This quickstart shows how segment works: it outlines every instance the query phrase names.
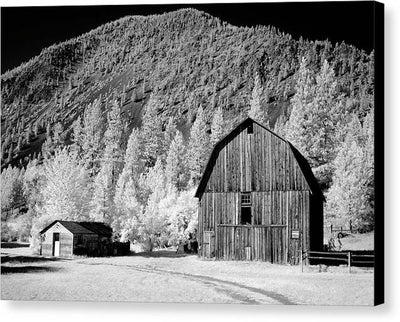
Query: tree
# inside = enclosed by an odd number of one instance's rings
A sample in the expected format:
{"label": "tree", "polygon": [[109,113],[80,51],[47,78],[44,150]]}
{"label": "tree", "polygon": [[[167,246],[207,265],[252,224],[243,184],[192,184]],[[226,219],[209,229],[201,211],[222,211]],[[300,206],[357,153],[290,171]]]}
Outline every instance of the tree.
{"label": "tree", "polygon": [[165,212],[168,222],[168,240],[170,244],[177,245],[186,241],[197,232],[198,220],[198,203],[195,197],[194,199],[195,188],[192,187],[187,190],[182,192],[177,195],[168,196],[160,202],[160,207],[163,212]]}
{"label": "tree", "polygon": [[108,122],[107,129],[104,135],[104,140],[105,144],[104,153],[101,162],[100,170],[97,175],[94,181],[94,188],[93,197],[91,201],[91,217],[96,220],[109,224],[111,223],[114,210],[114,205],[113,201],[115,192],[116,182],[122,168],[122,164],[120,147],[122,135],[122,125],[120,115],[120,109],[118,104],[115,100],[108,115]]}
{"label": "tree", "polygon": [[165,129],[164,134],[164,138],[163,145],[165,149],[164,153],[166,158],[167,153],[170,146],[176,135],[177,131],[177,130],[174,118],[173,117],[169,117],[168,122]]}
{"label": "tree", "polygon": [[222,137],[224,133],[225,128],[225,124],[223,116],[223,111],[221,107],[218,107],[217,111],[214,113],[211,125],[211,135],[210,140],[212,148]]}
{"label": "tree", "polygon": [[104,135],[104,145],[105,143],[104,154],[102,160],[103,163],[108,163],[109,170],[111,170],[111,183],[114,184],[122,168],[122,159],[121,146],[123,127],[120,112],[120,108],[116,100],[112,105],[111,110],[108,114],[108,121],[107,128]]}
{"label": "tree", "polygon": [[88,179],[86,170],[78,161],[75,152],[70,152],[67,147],[61,150],[57,150],[52,158],[45,160],[43,165],[44,183],[41,193],[43,198],[43,201],[38,212],[39,216],[33,221],[32,233],[35,238],[39,238],[39,231],[54,220],[64,220],[83,221],[88,219],[88,210],[89,198]]}
{"label": "tree", "polygon": [[357,142],[355,138],[349,135],[342,145],[334,162],[335,169],[333,177],[333,184],[327,195],[327,203],[326,207],[327,217],[332,222],[343,225],[348,223],[351,219],[354,227],[358,228],[362,223],[362,216],[367,210],[368,203],[365,192],[365,182],[363,165],[363,153],[362,149]]}
{"label": "tree", "polygon": [[[100,99],[99,99],[85,109],[85,113],[84,113],[81,137],[82,151],[82,160],[88,170],[90,175],[93,175],[97,173],[100,166],[99,160],[101,148],[101,139],[100,141],[103,125],[103,119],[101,111],[100,103]],[[81,131],[79,129],[78,133]]]}
{"label": "tree", "polygon": [[303,58],[298,72],[296,86],[296,93],[291,101],[292,107],[292,112],[289,118],[286,129],[287,138],[308,160],[317,178],[325,185],[329,185],[330,178],[332,177],[332,170],[330,166],[336,154],[336,142],[338,121],[340,117],[340,102],[337,98],[337,89],[334,72],[326,61],[322,67],[320,72],[314,80],[311,72],[306,67],[307,61]]}
{"label": "tree", "polygon": [[134,213],[133,205],[137,206],[138,202],[137,200],[139,188],[139,177],[144,171],[144,167],[140,131],[136,129],[133,129],[128,141],[127,147],[124,160],[124,166],[117,182],[114,200],[115,208],[116,212],[112,222],[112,226],[115,232],[120,233],[126,237],[126,230],[124,234],[122,231],[128,229],[125,226],[129,220],[127,216],[129,216]]}
{"label": "tree", "polygon": [[203,108],[200,106],[197,113],[196,119],[190,130],[190,135],[188,151],[187,156],[189,173],[191,182],[196,183],[200,180],[202,173],[202,168],[205,164],[207,160],[209,148],[209,138],[207,132],[206,123],[204,115]]}
{"label": "tree", "polygon": [[181,132],[177,130],[175,137],[171,143],[169,149],[166,160],[166,166],[165,173],[167,185],[167,188],[179,191],[183,190],[186,185],[187,180],[186,161],[185,159],[186,155],[186,148],[183,140],[183,136]]}
{"label": "tree", "polygon": [[144,149],[144,153],[145,163],[147,167],[152,167],[155,163],[156,160],[159,155],[162,155],[163,149],[163,145],[162,124],[160,116],[158,115],[158,111],[162,106],[159,100],[156,96],[152,94],[148,102],[147,102],[142,120],[142,128]]}
{"label": "tree", "polygon": [[160,201],[166,197],[166,190],[164,169],[161,160],[158,158],[155,164],[144,177],[143,184],[147,186],[148,196],[146,199],[144,210],[136,212],[133,218],[134,222],[131,226],[132,230],[130,234],[132,239],[137,240],[145,246],[147,250],[152,251],[160,237],[166,234],[167,228],[167,217],[161,210],[160,205]]}
{"label": "tree", "polygon": [[112,220],[113,206],[113,190],[110,173],[111,173],[110,163],[103,162],[101,165],[100,170],[97,174],[94,180],[93,189],[93,195],[90,204],[90,218],[95,221],[102,222],[110,224]]}
{"label": "tree", "polygon": [[2,219],[7,221],[7,217],[8,212],[14,208],[19,206],[24,200],[23,187],[23,183],[22,179],[20,175],[20,170],[16,167],[12,167],[10,164],[7,168],[2,171],[1,176],[1,203]]}
{"label": "tree", "polygon": [[256,74],[254,82],[254,85],[250,102],[249,118],[250,117],[256,121],[267,127],[269,127],[269,120],[267,112],[262,106],[262,96],[263,90],[261,84],[260,79],[258,74]]}

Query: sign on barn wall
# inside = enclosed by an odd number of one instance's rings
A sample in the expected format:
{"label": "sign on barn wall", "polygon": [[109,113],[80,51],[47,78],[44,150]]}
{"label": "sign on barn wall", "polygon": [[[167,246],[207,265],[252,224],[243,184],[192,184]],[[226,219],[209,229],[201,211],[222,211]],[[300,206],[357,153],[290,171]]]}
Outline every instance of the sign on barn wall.
{"label": "sign on barn wall", "polygon": [[299,239],[300,232],[298,231],[300,230],[292,230],[291,234],[291,238],[294,239]]}

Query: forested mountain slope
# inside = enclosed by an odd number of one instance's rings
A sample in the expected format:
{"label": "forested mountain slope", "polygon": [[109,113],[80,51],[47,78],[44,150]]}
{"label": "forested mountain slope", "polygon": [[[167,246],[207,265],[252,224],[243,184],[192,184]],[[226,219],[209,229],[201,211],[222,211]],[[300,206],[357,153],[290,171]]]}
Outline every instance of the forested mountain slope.
{"label": "forested mountain slope", "polygon": [[[103,150],[112,138],[118,137],[119,159],[123,158],[133,127],[144,133],[152,133],[150,124],[152,119],[160,123],[163,138],[156,142],[155,151],[143,150],[144,166],[139,172],[144,175],[155,168],[159,145],[169,149],[171,141],[166,138],[173,122],[182,134],[181,144],[190,150],[195,144],[208,146],[200,150],[200,161],[190,169],[192,184],[196,185],[196,180],[213,142],[247,114],[251,107],[259,111],[249,113],[256,118],[259,113],[262,122],[293,142],[309,160],[326,193],[334,184],[335,160],[346,140],[349,123],[367,133],[367,119],[373,107],[374,71],[374,55],[343,43],[335,44],[325,41],[296,40],[270,26],[251,28],[233,26],[207,14],[193,9],[186,9],[159,15],[126,17],[99,27],[79,37],[44,49],[38,56],[1,76],[2,109],[1,122],[1,158],[2,170],[9,166],[25,168],[36,159],[40,163],[57,154],[57,148],[67,145],[73,146],[80,157],[85,144],[78,137],[82,131],[89,131],[87,122],[97,123],[90,129],[99,136],[99,150]],[[89,181],[93,182],[101,167],[99,159],[89,161]],[[223,129],[220,134],[213,125],[216,113],[223,118]],[[114,121],[120,125],[120,133],[113,136],[109,125]],[[298,140],[299,135],[308,141],[321,140],[312,146]],[[199,142],[192,142],[194,129],[201,133]],[[364,146],[369,137],[360,134],[359,144]],[[179,191],[189,189],[183,178]],[[115,185],[122,166],[116,173],[111,185]],[[149,201],[141,194],[143,208]],[[167,150],[162,164],[167,169]],[[196,127],[191,124],[201,116]],[[347,149],[356,149],[348,142]],[[26,196],[21,203],[29,203]],[[148,147],[153,143],[144,141]]]}

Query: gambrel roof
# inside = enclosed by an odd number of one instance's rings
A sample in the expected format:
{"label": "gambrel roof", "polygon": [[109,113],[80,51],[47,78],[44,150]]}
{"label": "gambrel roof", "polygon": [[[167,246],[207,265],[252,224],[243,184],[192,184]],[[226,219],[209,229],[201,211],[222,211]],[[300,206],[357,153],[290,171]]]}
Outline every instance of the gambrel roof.
{"label": "gambrel roof", "polygon": [[218,142],[215,145],[206,165],[201,179],[195,194],[194,196],[198,198],[205,189],[207,182],[212,171],[213,164],[213,160],[218,157],[218,154],[227,141],[239,134],[242,129],[245,128],[254,123],[258,125],[262,128],[281,140],[287,144],[289,148],[292,152],[295,159],[305,178],[308,185],[309,189],[312,194],[325,200],[325,199],[318,183],[307,161],[295,147],[288,141],[284,139],[261,124],[248,117],[237,125],[233,130]]}

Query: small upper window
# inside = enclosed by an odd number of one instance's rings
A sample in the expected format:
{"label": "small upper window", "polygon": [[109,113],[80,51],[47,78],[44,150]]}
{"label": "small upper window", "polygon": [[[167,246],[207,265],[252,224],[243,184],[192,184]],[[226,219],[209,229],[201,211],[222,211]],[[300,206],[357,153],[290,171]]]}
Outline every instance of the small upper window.
{"label": "small upper window", "polygon": [[247,205],[251,205],[251,194],[249,193],[242,193],[241,196],[241,205],[243,206]]}
{"label": "small upper window", "polygon": [[247,133],[249,134],[253,134],[253,124],[250,124],[247,128]]}

